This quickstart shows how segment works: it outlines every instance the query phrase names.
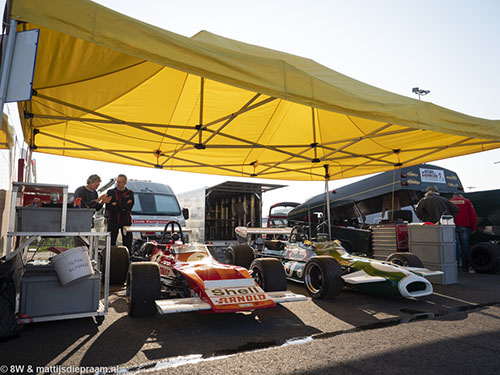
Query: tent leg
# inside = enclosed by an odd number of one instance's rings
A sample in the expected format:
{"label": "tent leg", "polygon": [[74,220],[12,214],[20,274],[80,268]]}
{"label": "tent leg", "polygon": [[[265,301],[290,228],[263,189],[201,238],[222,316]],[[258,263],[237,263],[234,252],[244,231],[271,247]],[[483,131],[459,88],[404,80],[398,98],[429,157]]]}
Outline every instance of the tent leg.
{"label": "tent leg", "polygon": [[329,180],[328,165],[326,164],[324,165],[325,171],[325,187],[326,207],[327,216],[328,232],[328,240],[330,241],[332,240],[331,231],[331,219],[330,206],[329,189],[328,184],[329,186]]}

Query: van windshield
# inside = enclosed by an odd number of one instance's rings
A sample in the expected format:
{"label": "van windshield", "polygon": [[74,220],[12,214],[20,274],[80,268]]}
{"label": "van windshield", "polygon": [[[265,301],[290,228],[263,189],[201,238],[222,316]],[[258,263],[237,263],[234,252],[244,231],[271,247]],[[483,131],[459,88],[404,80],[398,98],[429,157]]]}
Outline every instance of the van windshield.
{"label": "van windshield", "polygon": [[132,209],[132,214],[139,215],[164,215],[177,216],[181,215],[180,208],[176,199],[175,196],[169,195],[149,193],[134,193],[135,201],[134,205]]}

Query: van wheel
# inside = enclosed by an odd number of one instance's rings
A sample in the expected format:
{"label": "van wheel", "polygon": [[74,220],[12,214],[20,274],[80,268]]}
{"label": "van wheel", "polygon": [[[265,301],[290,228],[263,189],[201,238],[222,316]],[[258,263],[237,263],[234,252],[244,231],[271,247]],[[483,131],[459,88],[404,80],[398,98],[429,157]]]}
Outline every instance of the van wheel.
{"label": "van wheel", "polygon": [[421,260],[414,254],[406,252],[397,252],[399,253],[394,253],[389,255],[386,259],[387,262],[390,262],[400,266],[407,267],[425,268]]}
{"label": "van wheel", "polygon": [[127,281],[127,289],[126,293],[128,305],[128,315],[132,317],[139,317],[154,316],[157,312],[155,303],[160,297],[161,288],[160,271],[157,263],[153,262],[134,262],[130,264]]}
{"label": "van wheel", "polygon": [[[129,266],[129,253],[127,247],[123,246],[111,246],[110,251],[110,264],[109,275],[110,285],[123,285],[126,279]],[[103,276],[106,264],[106,254],[104,250],[102,261],[102,270]],[[101,280],[104,282],[104,276]]]}
{"label": "van wheel", "polygon": [[499,271],[500,267],[500,246],[496,244],[488,242],[483,242],[473,245],[469,252],[469,258],[470,264],[475,271],[479,273],[495,273]]}
{"label": "van wheel", "polygon": [[342,277],[342,269],[337,260],[330,256],[317,256],[310,259],[306,264],[304,271],[304,282],[307,289],[312,298],[317,299],[326,299],[333,298],[341,292],[344,284]]}
{"label": "van wheel", "polygon": [[229,264],[240,266],[248,269],[254,259],[254,254],[252,248],[248,245],[245,244],[241,245],[237,245],[233,247],[227,247],[224,257],[224,263]]}
{"label": "van wheel", "polygon": [[283,291],[287,289],[287,281],[285,272],[283,266],[279,260],[272,258],[261,259],[255,259],[251,264],[249,268],[252,272],[252,276],[260,287],[266,292]]}

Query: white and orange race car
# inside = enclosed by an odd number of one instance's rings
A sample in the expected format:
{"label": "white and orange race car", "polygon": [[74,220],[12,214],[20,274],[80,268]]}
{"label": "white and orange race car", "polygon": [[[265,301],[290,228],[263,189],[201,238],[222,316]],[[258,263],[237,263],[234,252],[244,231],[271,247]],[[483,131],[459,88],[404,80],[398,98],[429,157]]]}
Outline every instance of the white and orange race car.
{"label": "white and orange race car", "polygon": [[279,303],[306,300],[305,296],[295,294],[286,290],[287,280],[282,264],[277,259],[257,259],[251,264],[250,271],[243,267],[219,263],[214,259],[205,245],[198,243],[187,244],[183,242],[182,228],[177,221],[168,222],[159,243],[153,241],[144,243],[137,254],[133,254],[127,277],[127,286],[128,314],[135,317],[142,316],[151,316],[157,313],[163,314],[194,311],[204,311],[216,313],[224,313],[275,307]]}

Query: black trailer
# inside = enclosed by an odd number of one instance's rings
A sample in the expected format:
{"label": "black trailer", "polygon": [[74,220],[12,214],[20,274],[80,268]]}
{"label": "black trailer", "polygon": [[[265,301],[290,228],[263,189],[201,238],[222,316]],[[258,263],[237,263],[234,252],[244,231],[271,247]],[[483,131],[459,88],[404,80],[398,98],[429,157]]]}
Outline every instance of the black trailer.
{"label": "black trailer", "polygon": [[[420,164],[415,166],[400,168],[379,174],[339,188],[329,192],[330,208],[333,225],[343,225],[361,227],[365,224],[368,215],[381,214],[380,219],[395,219],[399,217],[411,222],[411,213],[399,212],[403,210],[410,210],[424,195],[427,187],[433,185],[438,187],[440,194],[450,198],[456,191],[463,191],[463,187],[457,174],[447,169],[428,164]],[[324,193],[312,198],[290,211],[288,215],[288,220],[305,222],[311,221],[313,213],[326,212],[326,198]]]}
{"label": "black trailer", "polygon": [[[463,191],[462,183],[456,173],[447,169],[428,164],[420,164],[415,166],[399,168],[373,176],[328,192],[330,205],[331,225],[332,237],[340,240],[355,251],[372,255],[369,229],[374,223],[401,220],[409,222],[415,221],[414,205],[423,197],[428,186],[437,186],[441,195],[451,198],[454,192]],[[288,215],[289,225],[305,224],[311,228],[317,228],[319,223],[325,223],[327,215],[326,206],[326,194],[322,193],[312,198],[291,210]],[[310,235],[315,236],[314,229],[310,229]],[[321,232],[329,232],[322,227]]]}

